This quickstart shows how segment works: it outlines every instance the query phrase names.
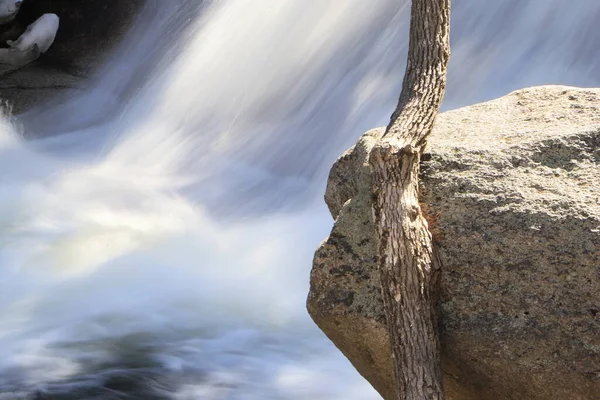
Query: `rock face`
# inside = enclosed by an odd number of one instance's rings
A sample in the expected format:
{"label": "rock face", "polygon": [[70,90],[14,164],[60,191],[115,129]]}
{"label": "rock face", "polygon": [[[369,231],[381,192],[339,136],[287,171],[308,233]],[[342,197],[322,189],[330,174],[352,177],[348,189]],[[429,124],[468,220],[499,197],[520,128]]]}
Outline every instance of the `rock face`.
{"label": "rock face", "polygon": [[25,0],[22,5],[14,21],[0,27],[0,47],[8,47],[5,41],[17,39],[24,31],[26,27],[44,14],[49,13],[57,14],[60,19],[60,27],[52,47],[35,63],[22,68],[0,65],[0,99],[11,104],[14,112],[18,113],[34,105],[39,101],[55,94],[76,92],[80,83],[100,64],[106,54],[122,37],[127,31],[136,15],[146,0],[55,0],[51,1],[33,0]]}
{"label": "rock face", "polygon": [[[552,86],[520,90],[497,100],[440,114],[422,165],[423,201],[432,220],[443,264],[442,291],[439,307],[445,386],[448,399],[597,399],[600,392],[600,90]],[[331,170],[325,198],[335,222],[331,235],[322,243],[315,255],[307,307],[316,323],[385,399],[393,399],[394,378],[376,265],[375,232],[371,216],[370,177],[367,154],[384,129],[376,129],[366,133],[357,144],[341,156]]]}

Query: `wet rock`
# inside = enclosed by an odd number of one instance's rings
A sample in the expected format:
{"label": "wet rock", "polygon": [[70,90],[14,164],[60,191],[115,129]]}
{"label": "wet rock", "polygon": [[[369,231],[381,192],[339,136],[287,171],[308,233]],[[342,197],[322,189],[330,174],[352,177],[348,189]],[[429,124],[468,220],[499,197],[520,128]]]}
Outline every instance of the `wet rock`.
{"label": "wet rock", "polygon": [[25,67],[11,66],[0,66],[0,99],[10,104],[14,112],[18,113],[52,96],[74,92],[82,89],[82,84],[92,71],[98,67],[110,51],[118,43],[129,28],[140,9],[145,4],[145,0],[55,0],[51,1],[33,0],[25,0],[13,21],[0,27],[0,47],[8,48],[7,40],[14,40],[22,34],[26,28],[44,14],[56,14],[60,19],[60,26],[53,44],[39,60]]}
{"label": "wet rock", "polygon": [[0,65],[5,66],[11,68],[24,66],[38,59],[42,53],[36,44],[32,46],[32,47],[28,49],[23,51],[17,48],[0,48]]}
{"label": "wet rock", "polygon": [[[497,100],[440,114],[422,165],[423,200],[432,219],[444,266],[439,308],[446,390],[448,399],[596,399],[600,390],[600,174],[600,90],[552,86],[520,90]],[[356,145],[341,156],[331,170],[325,199],[336,222],[330,235],[315,253],[307,308],[315,322],[386,399],[391,399],[395,383],[376,266],[375,233],[371,216],[370,177],[368,153],[383,130],[378,128],[365,134]]]}
{"label": "wet rock", "polygon": [[25,0],[17,17],[17,21],[29,25],[43,14],[54,13],[60,18],[60,28],[53,45],[45,57],[54,64],[58,64],[71,71],[86,72],[94,68],[122,37],[126,33],[145,0],[55,0],[51,1],[35,0]]}
{"label": "wet rock", "polygon": [[26,51],[32,49],[35,45],[42,54],[48,51],[55,39],[59,26],[59,17],[55,14],[44,14],[27,27],[24,33],[15,40],[7,40],[7,44],[12,48],[22,51]]}
{"label": "wet rock", "polygon": [[19,11],[22,4],[22,0],[0,0],[0,25],[8,23],[14,20]]}
{"label": "wet rock", "polygon": [[5,40],[9,48],[0,48],[0,65],[12,67],[22,67],[36,60],[50,48],[55,38],[59,25],[59,18],[54,14],[44,14],[33,23],[27,27],[25,31],[15,40]]}

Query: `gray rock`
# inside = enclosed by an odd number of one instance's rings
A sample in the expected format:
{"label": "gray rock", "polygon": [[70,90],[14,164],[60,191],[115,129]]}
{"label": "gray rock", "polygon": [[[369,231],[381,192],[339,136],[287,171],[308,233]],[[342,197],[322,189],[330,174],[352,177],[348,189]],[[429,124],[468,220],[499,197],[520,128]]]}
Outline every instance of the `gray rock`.
{"label": "gray rock", "polygon": [[0,48],[0,68],[6,68],[7,70],[11,70],[15,67],[20,67],[28,64],[38,59],[41,54],[42,54],[36,44],[32,48],[24,51],[14,48]]}
{"label": "gray rock", "polygon": [[[443,261],[442,293],[439,306],[445,386],[448,399],[598,399],[600,384],[600,90],[551,86],[521,90],[494,101],[443,113],[439,117],[423,161],[422,178],[423,198]],[[315,255],[307,306],[312,318],[384,398],[392,399],[394,378],[376,265],[375,233],[371,216],[370,173],[367,154],[384,129],[376,129],[366,133],[355,146],[341,156],[331,170],[325,199],[336,222],[330,236],[322,243]]]}
{"label": "gray rock", "polygon": [[[16,67],[0,69],[0,99],[7,102],[14,112],[18,113],[33,107],[43,101],[57,96],[77,93],[82,87],[81,83],[86,77],[69,73],[58,67],[47,65],[37,65],[37,63],[20,69]],[[5,74],[1,74],[2,70]]]}

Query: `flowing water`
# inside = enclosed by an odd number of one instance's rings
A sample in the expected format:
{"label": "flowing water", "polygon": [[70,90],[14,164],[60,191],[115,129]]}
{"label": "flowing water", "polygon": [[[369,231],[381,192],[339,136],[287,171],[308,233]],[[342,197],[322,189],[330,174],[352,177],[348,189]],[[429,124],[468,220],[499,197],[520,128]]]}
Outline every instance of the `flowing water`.
{"label": "flowing water", "polygon": [[[366,129],[385,124],[394,106],[405,63],[408,3],[396,0],[265,0],[161,1],[149,1],[128,36],[80,96],[0,120],[0,399],[375,399],[379,397],[313,325],[304,308],[313,250],[327,234],[332,222],[322,201],[328,169],[334,159]],[[445,109],[497,97],[520,87],[549,83],[591,86],[600,84],[600,37],[597,33],[600,5],[594,0],[453,0],[453,51]]]}

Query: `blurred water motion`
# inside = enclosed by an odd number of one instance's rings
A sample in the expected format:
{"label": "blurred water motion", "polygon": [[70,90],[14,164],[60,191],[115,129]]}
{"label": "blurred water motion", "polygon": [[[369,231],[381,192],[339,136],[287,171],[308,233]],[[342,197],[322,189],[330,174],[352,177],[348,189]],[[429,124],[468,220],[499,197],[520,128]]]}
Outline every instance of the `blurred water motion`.
{"label": "blurred water motion", "polygon": [[[395,0],[287,1],[256,0],[182,1],[149,1],[128,38],[99,72],[83,95],[32,110],[14,120],[0,120],[0,394],[0,399],[374,399],[378,396],[310,322],[304,309],[312,252],[332,224],[321,200],[328,168],[336,157],[365,130],[386,123],[397,99],[405,62],[408,3]],[[596,1],[534,0],[453,0],[452,55],[445,109],[490,99],[524,86],[541,84],[598,85],[600,35],[596,34],[600,5]]]}

